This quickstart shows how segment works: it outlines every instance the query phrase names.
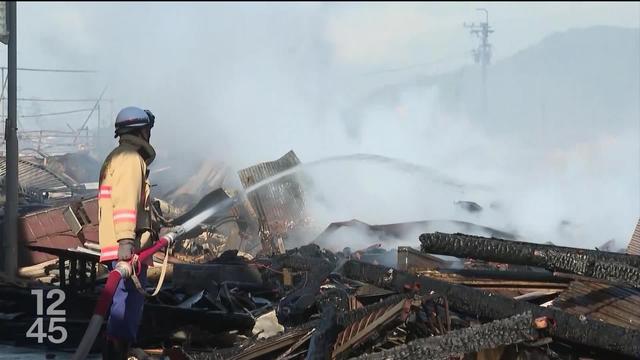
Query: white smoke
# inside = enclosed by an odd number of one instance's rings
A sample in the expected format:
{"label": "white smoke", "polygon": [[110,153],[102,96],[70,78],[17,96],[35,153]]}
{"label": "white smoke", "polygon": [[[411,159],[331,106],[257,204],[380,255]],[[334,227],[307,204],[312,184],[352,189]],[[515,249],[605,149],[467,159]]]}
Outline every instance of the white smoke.
{"label": "white smoke", "polygon": [[[397,83],[397,77],[409,78],[432,73],[440,68],[428,67],[409,72],[363,77],[353,76],[372,70],[411,62],[418,57],[434,60],[470,46],[460,22],[473,7],[447,10],[446,16],[408,15],[418,9],[405,4],[401,9],[385,3],[383,10],[371,8],[372,4],[345,8],[327,4],[166,4],[114,3],[82,5],[60,4],[53,6],[20,4],[20,65],[33,66],[44,63],[53,68],[98,68],[102,73],[91,80],[64,77],[45,81],[35,75],[24,75],[24,80],[37,85],[39,96],[91,97],[97,95],[107,81],[114,109],[103,109],[103,118],[109,118],[122,106],[137,105],[154,110],[158,121],[151,140],[158,150],[157,167],[170,165],[176,182],[184,181],[204,159],[226,163],[232,171],[227,184],[239,186],[234,171],[257,163],[276,159],[292,148],[304,163],[345,154],[373,154],[416,164],[418,170],[375,160],[319,165],[305,171],[314,184],[306,189],[311,213],[319,224],[356,218],[374,224],[434,219],[467,221],[514,232],[532,241],[592,248],[612,238],[625,245],[639,214],[638,131],[610,132],[579,142],[580,125],[564,143],[538,148],[527,132],[498,133],[461,109],[441,106],[439,85],[407,87],[395,95],[364,101],[369,94]],[[453,203],[460,200],[475,201],[484,208],[480,216],[462,212]],[[443,183],[425,167],[466,186],[461,188]],[[75,128],[85,119],[80,117],[70,120]],[[395,9],[386,17],[384,8]]]}

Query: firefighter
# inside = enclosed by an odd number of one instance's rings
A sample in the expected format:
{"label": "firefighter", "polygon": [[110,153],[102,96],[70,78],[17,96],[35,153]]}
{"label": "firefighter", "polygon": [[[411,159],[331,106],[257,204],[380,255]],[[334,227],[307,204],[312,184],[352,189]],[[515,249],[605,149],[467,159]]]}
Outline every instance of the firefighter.
{"label": "firefighter", "polygon": [[[147,167],[155,159],[155,151],[149,142],[151,129],[154,125],[155,117],[150,111],[134,107],[126,107],[118,113],[115,123],[115,137],[119,137],[119,145],[107,156],[100,171],[98,200],[99,204],[99,241],[101,250],[100,261],[106,263],[110,270],[119,262],[131,263],[137,250],[150,246],[158,238],[152,226],[150,192]],[[143,290],[146,283],[147,264],[132,265],[136,277],[121,280],[114,296],[107,325],[107,341],[103,355],[104,359],[126,359],[132,343],[135,342],[144,304]]]}

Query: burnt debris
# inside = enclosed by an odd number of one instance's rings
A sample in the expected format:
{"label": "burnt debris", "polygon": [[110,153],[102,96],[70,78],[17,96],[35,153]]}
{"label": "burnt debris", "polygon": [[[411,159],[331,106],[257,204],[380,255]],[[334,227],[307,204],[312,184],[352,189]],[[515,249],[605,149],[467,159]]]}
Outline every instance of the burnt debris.
{"label": "burnt debris", "polygon": [[540,338],[541,332],[535,326],[534,318],[530,312],[517,315],[477,326],[457,330],[445,335],[419,339],[383,352],[362,355],[356,359],[366,360],[434,359],[439,360],[447,360],[456,355],[476,352],[486,349],[492,349],[502,346],[527,342],[531,342]]}
{"label": "burnt debris", "polygon": [[371,283],[381,287],[402,291],[405,285],[418,283],[424,291],[434,291],[446,297],[452,310],[464,314],[487,320],[500,319],[530,311],[537,317],[548,317],[554,319],[556,324],[550,331],[551,335],[568,342],[596,348],[633,357],[640,357],[640,331],[628,329],[570,314],[560,310],[536,305],[465,286],[455,285],[426,277],[421,277],[394,269],[355,261],[350,261],[343,266],[344,275],[355,280]]}
{"label": "burnt debris", "polygon": [[640,287],[640,257],[631,255],[592,250],[536,244],[460,234],[447,234],[435,232],[420,235],[421,248],[423,252],[437,254],[454,256],[462,258],[471,258],[496,262],[543,267],[551,271],[567,272],[594,278],[626,283],[636,287]]}
{"label": "burnt debris", "polygon": [[[243,169],[238,174],[245,189],[256,189],[242,197],[236,190],[219,188],[224,171],[211,163],[179,187],[164,193],[165,198],[154,200],[154,212],[165,229],[185,222],[213,203],[227,206],[194,229],[169,253],[166,280],[158,295],[147,299],[136,346],[149,358],[188,359],[278,360],[327,359],[511,359],[522,358],[559,359],[640,359],[640,256],[513,241],[516,235],[466,222],[429,220],[395,224],[369,225],[356,220],[331,224],[317,237],[304,202],[304,177],[289,174],[271,182],[268,178],[301,164],[292,151],[278,160]],[[93,194],[59,173],[70,167],[59,166],[56,171],[23,163],[47,175],[45,181],[64,183],[67,195],[51,199],[29,197],[19,222],[22,246],[19,259],[21,280],[0,278],[0,341],[26,346],[38,346],[36,340],[23,337],[37,317],[31,288],[59,288],[65,290],[68,338],[64,344],[46,344],[52,348],[76,348],[87,326],[91,309],[104,285],[107,269],[99,263],[97,200]],[[355,249],[347,234],[341,242],[344,250],[326,249],[343,226],[361,229],[381,241]],[[489,234],[492,239],[464,234],[420,233],[439,225],[456,226],[457,231]],[[487,211],[474,202],[456,202],[456,206],[472,213]],[[152,285],[160,277],[157,265],[148,272]],[[639,238],[637,230],[628,249],[632,255]],[[153,263],[162,264],[165,254],[155,254]],[[38,188],[39,184],[26,177],[23,184]],[[442,258],[436,255],[448,255],[465,259],[461,261]],[[397,239],[414,240],[396,248]],[[99,352],[103,344],[99,339],[92,351]]]}

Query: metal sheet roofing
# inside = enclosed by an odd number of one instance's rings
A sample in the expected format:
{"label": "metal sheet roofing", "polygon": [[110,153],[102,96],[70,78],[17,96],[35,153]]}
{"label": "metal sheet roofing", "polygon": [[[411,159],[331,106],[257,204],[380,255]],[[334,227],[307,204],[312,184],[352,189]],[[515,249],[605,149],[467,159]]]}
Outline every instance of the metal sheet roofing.
{"label": "metal sheet roofing", "polygon": [[[57,192],[65,192],[72,193],[78,186],[75,181],[62,174],[59,174],[44,166],[32,161],[24,159],[19,159],[18,164],[19,182],[20,186],[44,191]],[[6,166],[5,157],[0,157],[0,178],[4,177],[6,173]]]}
{"label": "metal sheet roofing", "polygon": [[633,234],[628,246],[627,250],[627,254],[636,255],[640,255],[640,217],[636,226]]}
{"label": "metal sheet roofing", "polygon": [[591,282],[573,281],[565,292],[561,293],[554,305],[570,313],[580,315],[584,315],[590,318],[603,321],[611,324],[634,329],[640,329],[640,290],[633,288],[623,287],[597,282]]}
{"label": "metal sheet roofing", "polygon": [[[296,219],[300,219],[304,217],[304,202],[301,187],[295,174],[290,174],[276,180],[256,190],[257,191],[249,196],[252,205],[267,221]],[[261,163],[239,171],[238,174],[242,184],[246,189],[261,182],[261,181],[299,165],[300,161],[293,151],[289,152],[276,161]]]}

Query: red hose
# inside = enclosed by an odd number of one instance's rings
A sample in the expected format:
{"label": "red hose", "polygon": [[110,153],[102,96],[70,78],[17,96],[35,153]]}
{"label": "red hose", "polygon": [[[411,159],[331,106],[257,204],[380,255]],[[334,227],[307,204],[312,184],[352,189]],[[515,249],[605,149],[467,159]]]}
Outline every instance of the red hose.
{"label": "red hose", "polygon": [[150,247],[143,250],[139,252],[138,257],[140,263],[143,263],[154,254],[164,247],[168,244],[168,240],[164,237],[161,237],[155,244]]}
{"label": "red hose", "polygon": [[110,306],[120,280],[121,280],[121,275],[119,271],[114,270],[109,273],[105,286],[101,292],[99,299],[94,310],[94,314],[99,315],[105,317],[106,313]]}
{"label": "red hose", "polygon": [[[71,360],[85,360],[90,351],[104,321],[104,318],[111,304],[119,283],[123,276],[130,276],[131,266],[127,269],[126,265],[121,264],[109,273],[105,286],[100,295],[86,331]],[[139,264],[150,258],[153,254],[169,244],[179,233],[174,232],[166,234],[161,238],[152,246],[138,253]]]}
{"label": "red hose", "polygon": [[[105,286],[101,292],[94,310],[94,314],[105,317],[110,306],[118,285],[123,275],[118,271],[114,269],[109,274]],[[147,259],[151,257],[155,253],[168,244],[168,240],[164,237],[161,237],[154,245],[139,252],[138,257],[139,263],[143,263]]]}

